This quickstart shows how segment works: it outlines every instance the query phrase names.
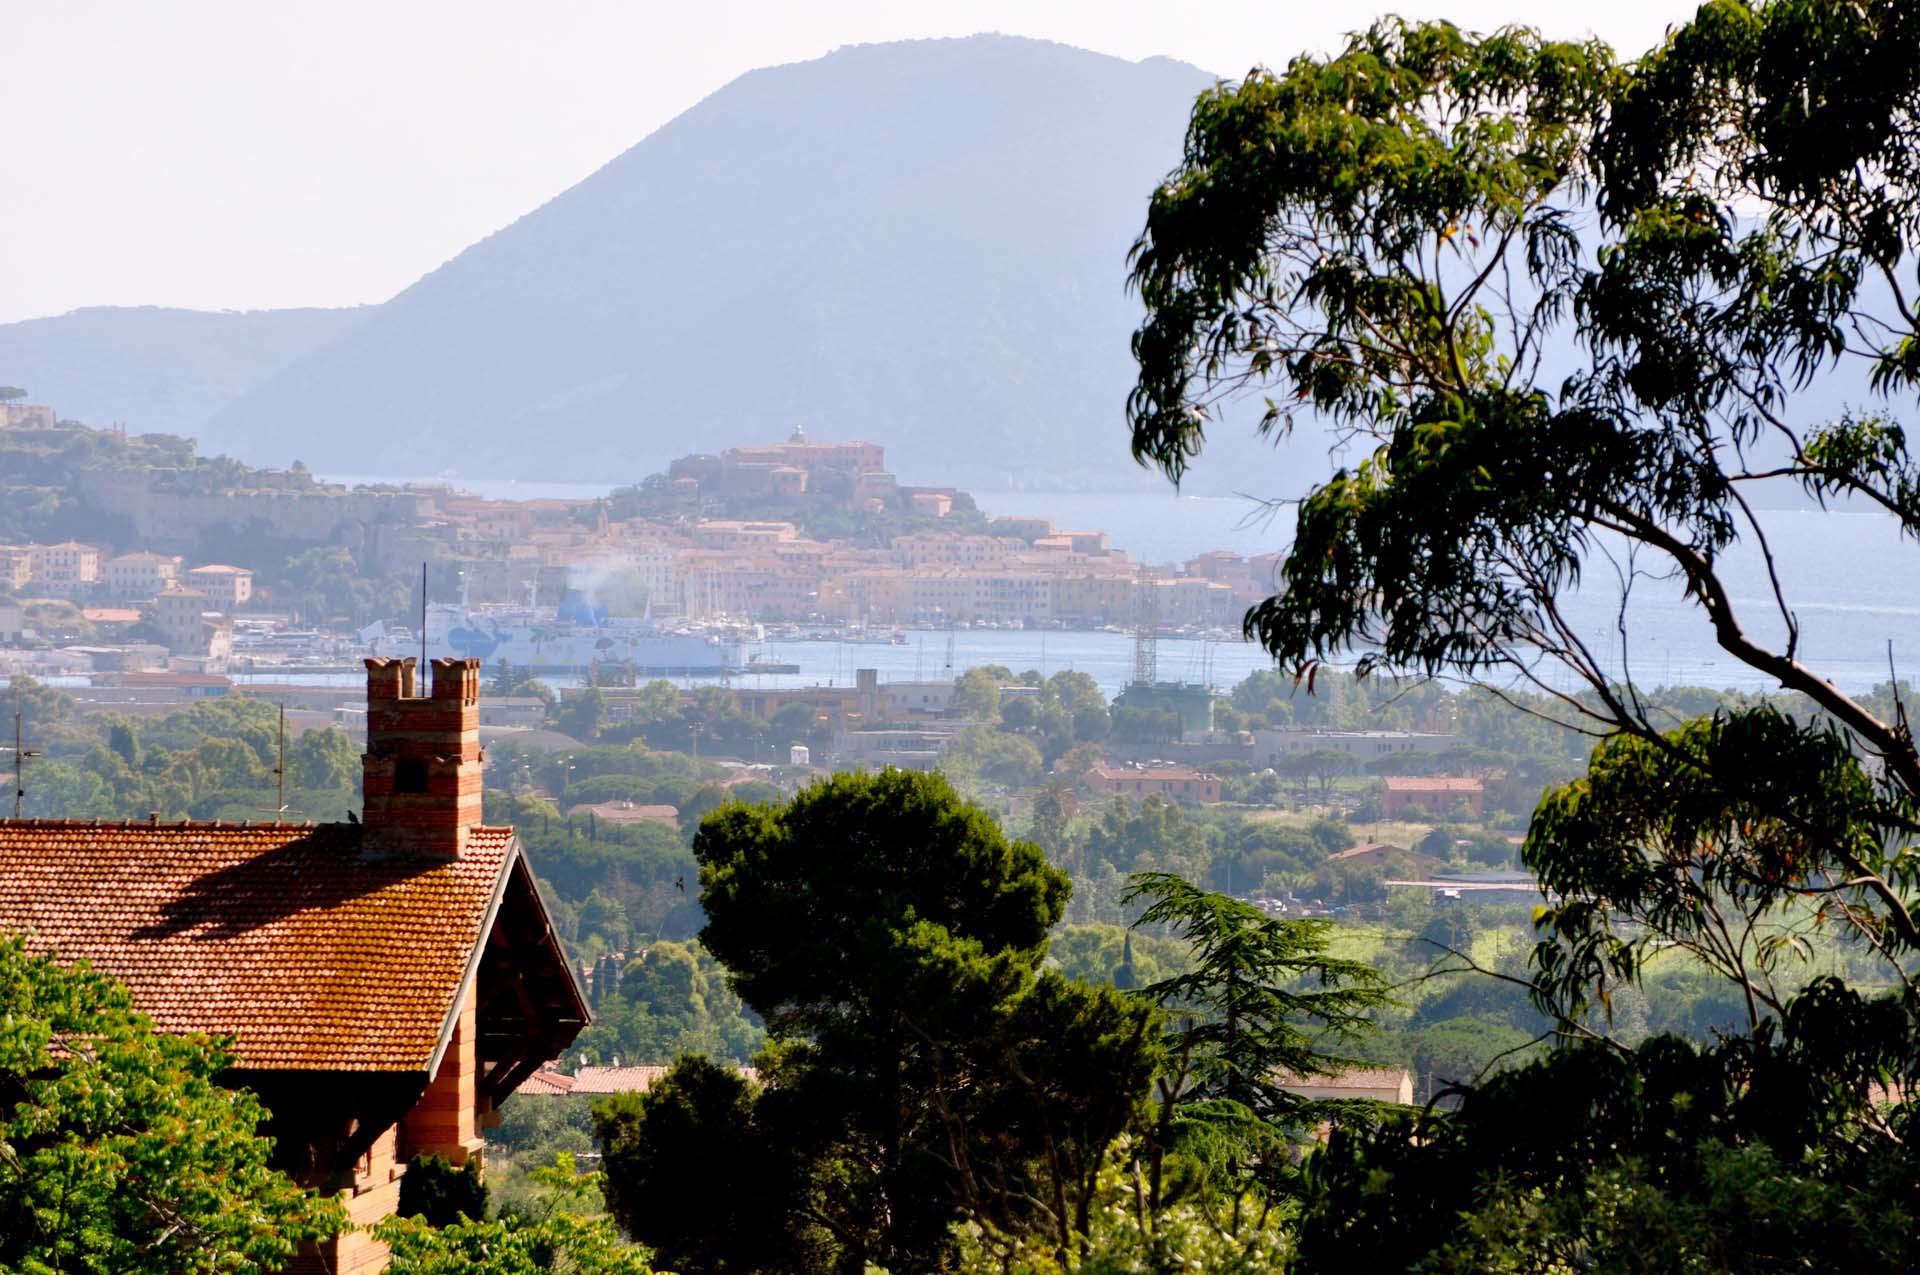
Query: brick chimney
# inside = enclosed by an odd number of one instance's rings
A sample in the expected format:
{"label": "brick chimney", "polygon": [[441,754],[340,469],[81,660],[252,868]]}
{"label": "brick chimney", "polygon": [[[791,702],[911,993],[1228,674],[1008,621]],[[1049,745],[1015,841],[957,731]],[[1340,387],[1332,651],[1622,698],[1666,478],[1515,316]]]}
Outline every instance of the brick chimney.
{"label": "brick chimney", "polygon": [[363,819],[368,846],[388,852],[457,857],[465,847],[469,830],[482,822],[482,753],[479,736],[480,661],[475,659],[433,659],[431,693],[417,693],[415,659],[367,659],[367,750],[363,757]]}

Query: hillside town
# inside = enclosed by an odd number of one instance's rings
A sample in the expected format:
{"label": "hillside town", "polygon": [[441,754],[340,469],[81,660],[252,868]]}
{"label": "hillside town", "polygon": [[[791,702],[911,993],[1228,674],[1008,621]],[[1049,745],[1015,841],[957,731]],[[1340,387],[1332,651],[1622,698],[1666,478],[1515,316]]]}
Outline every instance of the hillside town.
{"label": "hillside town", "polygon": [[[294,663],[327,663],[368,624],[368,614],[328,614],[269,582],[286,559],[319,546],[344,548],[365,578],[425,573],[465,610],[554,607],[583,586],[598,606],[678,626],[808,625],[816,629],[888,632],[903,627],[1130,629],[1144,616],[1167,632],[1226,634],[1269,588],[1281,557],[1207,553],[1180,565],[1137,565],[1101,531],[1056,529],[1046,518],[984,518],[964,491],[903,486],[885,468],[877,444],[811,442],[798,433],[784,443],[683,458],[647,487],[591,501],[486,499],[444,485],[352,490],[295,472],[234,470],[232,485],[209,486],[194,469],[88,469],[73,476],[74,498],[120,532],[53,543],[0,544],[0,643],[0,668],[45,675],[171,668],[210,673]],[[59,447],[62,433],[87,430],[40,405],[16,405],[0,445]],[[195,552],[222,537],[253,566],[195,560]],[[853,535],[809,535],[805,527],[823,516],[850,519]],[[787,518],[708,516],[744,508],[785,511]]]}

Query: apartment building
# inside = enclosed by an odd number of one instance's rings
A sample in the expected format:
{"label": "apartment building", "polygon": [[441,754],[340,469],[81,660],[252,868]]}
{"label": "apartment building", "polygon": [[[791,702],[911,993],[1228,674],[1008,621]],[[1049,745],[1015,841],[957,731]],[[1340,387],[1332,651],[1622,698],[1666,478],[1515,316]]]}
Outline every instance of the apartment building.
{"label": "apartment building", "polygon": [[210,600],[213,609],[229,612],[239,608],[251,598],[253,590],[253,574],[250,570],[225,564],[211,564],[195,568],[186,573],[185,583],[192,588],[200,591]]}
{"label": "apartment building", "polygon": [[620,554],[619,560],[637,588],[644,592],[655,612],[677,609],[679,604],[679,573],[676,563],[676,551],[673,546],[663,543],[641,543],[624,549]]}
{"label": "apartment building", "polygon": [[31,575],[34,582],[54,590],[68,589],[95,584],[100,580],[101,554],[97,548],[73,541],[58,544],[30,546]]}
{"label": "apartment building", "polygon": [[819,612],[819,579],[817,573],[787,566],[771,555],[688,554],[682,556],[679,563],[679,611],[690,619],[804,619]]}
{"label": "apartment building", "polygon": [[691,533],[695,546],[710,549],[761,549],[799,539],[796,527],[791,522],[728,520],[702,520],[693,526]]}
{"label": "apartment building", "polygon": [[1273,553],[1247,557],[1228,551],[1213,551],[1189,560],[1184,567],[1184,575],[1210,580],[1227,586],[1232,592],[1233,605],[1242,610],[1253,606],[1279,591],[1281,570],[1286,560],[1285,554]]}
{"label": "apartment building", "polygon": [[1185,767],[1151,766],[1120,767],[1099,765],[1088,770],[1085,782],[1093,791],[1132,796],[1158,796],[1167,800],[1206,804],[1218,803],[1221,799],[1221,781],[1215,776]]}
{"label": "apartment building", "polygon": [[197,589],[176,586],[163,591],[152,600],[152,615],[172,654],[222,659],[232,654],[231,623],[228,617],[213,610],[208,595]]}
{"label": "apartment building", "polygon": [[33,554],[29,546],[0,545],[0,588],[15,591],[22,589],[33,579]]}
{"label": "apartment building", "polygon": [[1052,613],[1057,619],[1072,623],[1101,624],[1131,621],[1136,609],[1135,593],[1136,579],[1131,571],[1106,568],[1095,570],[1066,570],[1052,576]]}
{"label": "apartment building", "polygon": [[1340,752],[1363,762],[1394,754],[1422,754],[1448,751],[1463,746],[1463,739],[1456,734],[1374,730],[1331,730],[1296,728],[1258,730],[1254,732],[1253,762],[1258,767],[1270,766],[1281,757],[1319,751]]}
{"label": "apartment building", "polygon": [[181,559],[175,556],[144,552],[134,552],[111,558],[104,566],[102,574],[107,593],[116,599],[143,600],[152,598],[178,582]]}
{"label": "apartment building", "polygon": [[1025,550],[1026,546],[1022,541],[985,535],[951,535],[934,533],[895,536],[890,546],[891,558],[900,567],[913,568],[932,565],[976,567],[1004,565],[1015,553]]}
{"label": "apartment building", "polygon": [[1202,578],[1182,576],[1178,577],[1159,577],[1143,582],[1140,587],[1152,590],[1152,613],[1163,627],[1184,625],[1225,627],[1239,622],[1242,611],[1235,606],[1232,589],[1227,585]]}

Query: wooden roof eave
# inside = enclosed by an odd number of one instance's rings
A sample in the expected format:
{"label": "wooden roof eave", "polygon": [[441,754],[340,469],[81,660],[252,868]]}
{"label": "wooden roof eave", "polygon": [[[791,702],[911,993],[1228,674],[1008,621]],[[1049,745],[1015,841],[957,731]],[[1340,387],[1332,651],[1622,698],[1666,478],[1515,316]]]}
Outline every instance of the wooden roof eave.
{"label": "wooden roof eave", "polygon": [[468,955],[461,977],[445,1013],[433,1048],[424,1069],[429,1080],[436,1075],[451,1043],[463,1009],[473,990],[484,955],[485,948],[502,904],[519,851],[517,835],[503,856],[501,865],[473,939],[468,946]]}
{"label": "wooden roof eave", "polygon": [[566,986],[581,1028],[592,1022],[585,991],[563,949],[516,834],[510,843],[483,914],[459,984],[445,1016],[425,1070],[429,1078],[436,1075],[453,1038],[463,1008],[473,990],[502,907],[517,872],[521,873],[541,931],[543,944],[548,947],[554,963],[566,973]]}
{"label": "wooden roof eave", "polygon": [[574,964],[567,956],[530,866],[515,834],[508,853],[509,875],[516,869],[524,874],[528,894],[533,904],[543,938],[558,965],[566,972],[566,984],[578,1020],[583,1028],[592,1022],[587,991]]}

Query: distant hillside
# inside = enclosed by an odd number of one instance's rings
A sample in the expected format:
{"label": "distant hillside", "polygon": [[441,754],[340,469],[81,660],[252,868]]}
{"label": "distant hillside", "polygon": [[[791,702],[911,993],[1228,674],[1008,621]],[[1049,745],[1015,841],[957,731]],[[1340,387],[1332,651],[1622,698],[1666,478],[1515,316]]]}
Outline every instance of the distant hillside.
{"label": "distant hillside", "polygon": [[798,423],[814,438],[879,440],[904,478],[992,486],[1133,482],[1121,421],[1136,303],[1124,293],[1125,258],[1153,184],[1175,164],[1191,100],[1213,77],[1166,59],[1135,63],[1020,38],[988,36],[848,48],[816,61],[755,71],[716,92],[575,187],[426,276],[345,334],[223,410],[206,432],[213,446],[270,460],[297,450],[321,472],[475,474],[632,481],[686,451],[782,437]]}
{"label": "distant hillside", "polygon": [[[783,437],[799,424],[813,438],[877,440],[903,480],[974,487],[1108,490],[1160,482],[1129,461],[1121,409],[1133,372],[1127,344],[1140,308],[1124,289],[1125,260],[1153,186],[1176,164],[1192,100],[1214,77],[1165,58],[1135,63],[1039,41],[981,37],[852,47],[815,61],[750,72],[692,108],[570,190],[464,252],[384,304],[355,311],[233,315],[106,309],[0,328],[0,382],[24,385],[74,418],[191,433],[210,449],[277,466],[298,455],[320,472],[634,482],[682,453]],[[1259,444],[1242,428],[1227,431],[1191,480],[1198,490],[1291,488],[1272,460],[1249,466]]]}
{"label": "distant hillside", "polygon": [[[195,437],[222,406],[272,377],[291,362],[336,338],[369,312],[368,308],[229,312],[207,312],[151,307],[87,307],[64,315],[0,325],[0,382],[29,388],[34,401],[52,404],[63,417],[103,427],[119,421],[137,433],[172,433]],[[252,451],[284,465],[290,441],[278,435]]]}

